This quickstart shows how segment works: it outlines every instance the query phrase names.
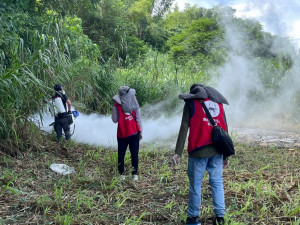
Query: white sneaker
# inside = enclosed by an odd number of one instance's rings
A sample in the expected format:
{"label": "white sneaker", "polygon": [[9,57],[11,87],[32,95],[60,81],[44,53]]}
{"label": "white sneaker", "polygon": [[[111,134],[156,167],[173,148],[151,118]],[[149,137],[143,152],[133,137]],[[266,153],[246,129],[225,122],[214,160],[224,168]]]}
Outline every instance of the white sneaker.
{"label": "white sneaker", "polygon": [[133,181],[137,181],[138,179],[138,175],[133,175]]}
{"label": "white sneaker", "polygon": [[121,181],[125,180],[126,176],[125,178],[125,175],[121,175],[120,178],[120,180],[123,180]]}

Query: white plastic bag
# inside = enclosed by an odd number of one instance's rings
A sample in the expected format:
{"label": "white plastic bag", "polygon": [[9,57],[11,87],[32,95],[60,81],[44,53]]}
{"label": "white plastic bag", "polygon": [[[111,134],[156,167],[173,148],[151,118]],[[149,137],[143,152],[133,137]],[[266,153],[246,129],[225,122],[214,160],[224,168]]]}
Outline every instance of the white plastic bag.
{"label": "white plastic bag", "polygon": [[66,175],[73,173],[75,173],[75,171],[74,167],[69,167],[68,165],[64,164],[51,164],[50,167],[51,170],[59,174]]}

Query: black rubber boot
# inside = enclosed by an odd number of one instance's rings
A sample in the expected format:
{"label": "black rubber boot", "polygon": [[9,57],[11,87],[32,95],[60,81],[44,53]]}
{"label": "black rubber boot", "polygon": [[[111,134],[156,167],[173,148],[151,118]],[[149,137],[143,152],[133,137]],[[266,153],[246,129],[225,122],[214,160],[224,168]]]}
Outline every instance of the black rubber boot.
{"label": "black rubber boot", "polygon": [[223,217],[216,217],[213,222],[213,225],[224,225],[225,223],[225,221]]}
{"label": "black rubber boot", "polygon": [[187,225],[201,225],[201,223],[199,219],[199,217],[187,217],[186,224]]}

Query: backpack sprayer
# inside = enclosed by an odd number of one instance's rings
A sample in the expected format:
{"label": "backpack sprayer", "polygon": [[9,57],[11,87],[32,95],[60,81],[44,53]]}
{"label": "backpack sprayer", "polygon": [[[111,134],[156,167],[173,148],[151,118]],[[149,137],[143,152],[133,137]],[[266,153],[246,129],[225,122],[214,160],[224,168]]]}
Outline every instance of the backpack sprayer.
{"label": "backpack sprayer", "polygon": [[[56,97],[52,102],[52,103],[54,106],[54,110],[55,110],[54,114],[56,115],[65,113],[65,114],[67,113],[62,101],[61,97]],[[73,133],[69,135],[72,136],[74,134],[75,130],[75,118],[79,116],[79,112],[75,110],[70,113],[72,114],[67,114],[66,119],[67,117],[67,121],[70,125],[73,124],[74,124]],[[56,122],[52,122],[49,126],[53,126],[55,123]]]}

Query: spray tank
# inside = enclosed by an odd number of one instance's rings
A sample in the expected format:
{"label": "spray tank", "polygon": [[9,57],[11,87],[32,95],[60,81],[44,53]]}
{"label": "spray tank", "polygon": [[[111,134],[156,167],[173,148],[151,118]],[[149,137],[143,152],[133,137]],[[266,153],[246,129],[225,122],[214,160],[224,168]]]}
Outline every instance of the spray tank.
{"label": "spray tank", "polygon": [[65,107],[62,101],[61,97],[57,97],[55,98],[53,103],[54,103],[56,114],[63,113],[67,112],[66,111]]}
{"label": "spray tank", "polygon": [[[61,113],[66,113],[66,109],[64,105],[61,97],[57,96],[57,97],[51,99],[50,104],[49,110],[52,116],[56,116]],[[68,115],[68,119],[70,124],[74,123],[74,119],[73,115],[70,115],[71,118],[70,119]],[[53,126],[55,122],[54,122],[50,124],[49,125],[49,126]]]}
{"label": "spray tank", "polygon": [[[52,109],[48,110],[53,113],[51,114],[57,115],[61,113],[67,113],[67,111],[64,105],[61,97],[59,96],[55,97],[57,98],[52,99],[52,105],[55,106],[51,108],[54,109],[54,113]],[[68,122],[69,124],[74,126],[72,135],[74,134],[75,128],[75,118],[79,116],[79,112],[75,110],[68,114],[67,116]],[[51,126],[52,126],[56,123],[54,122],[50,124],[48,125]],[[57,91],[59,91],[55,89],[56,88],[53,88]],[[63,93],[64,94],[65,94],[64,90]],[[60,88],[57,89],[61,89],[61,86]]]}
{"label": "spray tank", "polygon": [[[66,113],[66,109],[63,103],[62,98],[58,96],[54,100],[54,104],[56,111],[56,115],[60,113]],[[75,121],[74,114],[72,113],[67,115],[68,123],[71,125],[75,123]],[[79,113],[78,114],[79,116]]]}

